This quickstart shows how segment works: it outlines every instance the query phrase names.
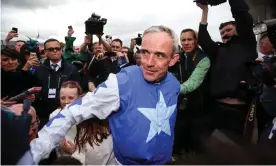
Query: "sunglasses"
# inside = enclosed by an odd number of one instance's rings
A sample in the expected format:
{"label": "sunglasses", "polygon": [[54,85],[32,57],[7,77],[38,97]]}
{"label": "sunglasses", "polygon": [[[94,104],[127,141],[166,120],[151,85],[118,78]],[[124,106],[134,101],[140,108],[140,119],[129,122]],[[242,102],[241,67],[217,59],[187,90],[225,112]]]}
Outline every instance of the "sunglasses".
{"label": "sunglasses", "polygon": [[53,50],[60,51],[61,49],[61,47],[49,47],[51,48],[47,48],[46,50],[51,52],[55,51]]}

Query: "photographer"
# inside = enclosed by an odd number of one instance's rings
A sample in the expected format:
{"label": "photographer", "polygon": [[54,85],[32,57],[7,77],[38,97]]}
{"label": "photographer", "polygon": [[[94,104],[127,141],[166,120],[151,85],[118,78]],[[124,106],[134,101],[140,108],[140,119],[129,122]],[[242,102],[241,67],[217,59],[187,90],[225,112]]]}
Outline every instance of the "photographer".
{"label": "photographer", "polygon": [[105,81],[110,73],[115,73],[116,67],[116,61],[112,61],[110,57],[104,56],[103,47],[99,42],[94,42],[92,49],[93,47],[91,58],[88,62],[87,65],[87,75],[89,91],[93,91],[101,82]]}
{"label": "photographer", "polygon": [[126,67],[129,63],[129,59],[127,55],[129,54],[123,52],[124,49],[125,51],[125,48],[123,48],[123,44],[121,40],[117,38],[118,39],[114,39],[111,43],[111,52],[117,53],[116,54],[116,59],[115,59],[117,64],[117,68],[119,68],[116,70],[120,71],[121,68]]}
{"label": "photographer", "polygon": [[[255,36],[252,29],[253,23],[252,17],[249,13],[249,8],[243,0],[229,0],[234,21],[227,22],[220,25],[220,32],[223,43],[217,43],[212,40],[207,30],[208,6],[202,4],[197,1],[197,5],[202,9],[202,17],[199,29],[199,44],[202,48],[210,57],[212,66],[210,70],[210,93],[212,101],[211,105],[213,113],[213,117],[214,127],[222,130],[227,133],[233,133],[238,137],[242,137],[245,131],[243,131],[246,118],[252,99],[256,94],[248,92],[246,84],[241,84],[241,81],[250,82],[251,78],[251,72],[246,63],[249,62],[253,62],[257,57]],[[246,130],[251,130],[253,132],[254,125],[247,125]],[[249,138],[251,142],[253,138]]]}
{"label": "photographer", "polygon": [[[122,41],[119,39],[114,39],[111,43],[111,47],[110,52],[108,51],[104,53],[103,51],[103,47],[102,43],[97,42],[93,44],[92,56],[90,56],[89,63],[87,63],[88,81],[89,90],[92,91],[101,83],[105,81],[110,73],[117,73],[121,68],[126,66],[128,64],[128,60],[127,55],[123,54],[122,51]],[[97,35],[99,38],[100,39],[100,35]]]}

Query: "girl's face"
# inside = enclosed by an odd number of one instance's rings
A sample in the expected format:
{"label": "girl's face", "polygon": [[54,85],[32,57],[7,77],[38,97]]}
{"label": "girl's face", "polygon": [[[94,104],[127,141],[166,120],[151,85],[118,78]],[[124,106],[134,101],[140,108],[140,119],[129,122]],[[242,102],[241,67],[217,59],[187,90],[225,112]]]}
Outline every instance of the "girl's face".
{"label": "girl's face", "polygon": [[66,106],[67,104],[71,104],[72,102],[78,98],[78,92],[77,88],[61,88],[60,91],[60,103],[62,108]]}

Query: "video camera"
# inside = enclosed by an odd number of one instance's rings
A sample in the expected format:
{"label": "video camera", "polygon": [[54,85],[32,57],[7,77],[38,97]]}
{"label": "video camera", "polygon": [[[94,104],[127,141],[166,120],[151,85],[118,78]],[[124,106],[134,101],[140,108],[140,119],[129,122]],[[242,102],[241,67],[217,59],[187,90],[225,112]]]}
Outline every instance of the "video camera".
{"label": "video camera", "polygon": [[100,18],[102,17],[98,15],[94,13],[93,13],[90,18],[89,17],[87,21],[85,21],[85,33],[90,35],[97,34],[101,35],[103,34],[103,30],[104,26],[107,22],[107,19],[105,18]]}
{"label": "video camera", "polygon": [[194,2],[200,3],[204,5],[207,5],[216,6],[226,2],[228,0],[194,0]]}
{"label": "video camera", "polygon": [[135,38],[136,44],[139,46],[141,46],[142,40],[142,34],[139,33],[137,38]]}
{"label": "video camera", "polygon": [[267,20],[260,22],[259,22],[253,25],[253,30],[255,34],[255,35],[259,35],[265,33],[267,34],[269,39],[273,45],[273,46],[276,50],[276,19],[269,19],[271,20]]}
{"label": "video camera", "polygon": [[276,85],[276,56],[272,56],[272,57],[265,59],[264,62],[259,62],[253,63],[252,67],[251,68],[254,78],[260,83],[262,83],[268,86],[272,86]]}

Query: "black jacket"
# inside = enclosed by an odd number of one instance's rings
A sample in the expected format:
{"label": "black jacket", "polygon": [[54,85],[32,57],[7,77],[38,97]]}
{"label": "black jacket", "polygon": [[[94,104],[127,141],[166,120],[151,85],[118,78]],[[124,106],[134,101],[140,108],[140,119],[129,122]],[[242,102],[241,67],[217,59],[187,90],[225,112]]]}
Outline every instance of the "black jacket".
{"label": "black jacket", "polygon": [[238,36],[235,36],[229,41],[225,44],[221,43],[217,43],[212,40],[207,30],[207,25],[199,25],[199,44],[202,48],[210,57],[211,62],[210,77],[211,92],[211,97],[216,98],[223,98],[228,97],[244,99],[248,99],[248,93],[245,87],[239,83],[243,80],[246,81],[252,80],[251,72],[247,64],[249,62],[253,62],[257,57],[256,45],[256,41],[255,36],[252,29],[253,21],[252,16],[248,12],[249,8],[248,7],[243,0],[229,0],[230,5],[233,16],[235,19]]}
{"label": "black jacket", "polygon": [[87,65],[88,75],[88,81],[91,82],[89,81],[93,82],[96,87],[101,83],[107,80],[108,77],[110,73],[116,73],[119,71],[117,67],[117,61],[113,61],[109,58],[107,57],[102,58],[104,59],[96,60],[98,59],[94,58],[90,65],[89,64]]}
{"label": "black jacket", "polygon": [[[61,67],[56,71],[53,70],[50,66],[50,61],[48,58],[44,63],[37,68],[35,72],[35,75],[39,81],[39,86],[42,86],[42,90],[40,94],[40,99],[36,101],[35,105],[37,110],[37,114],[41,117],[45,118],[49,118],[49,114],[54,111],[54,110],[60,106],[59,95],[59,91],[61,86],[63,82],[68,81],[75,81],[79,83],[80,83],[80,76],[75,66],[72,65],[68,63],[64,60],[62,60]],[[49,88],[54,89],[56,89],[56,97],[54,98],[48,98]]]}

